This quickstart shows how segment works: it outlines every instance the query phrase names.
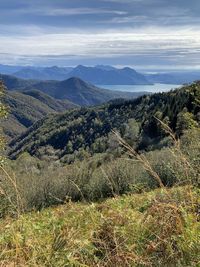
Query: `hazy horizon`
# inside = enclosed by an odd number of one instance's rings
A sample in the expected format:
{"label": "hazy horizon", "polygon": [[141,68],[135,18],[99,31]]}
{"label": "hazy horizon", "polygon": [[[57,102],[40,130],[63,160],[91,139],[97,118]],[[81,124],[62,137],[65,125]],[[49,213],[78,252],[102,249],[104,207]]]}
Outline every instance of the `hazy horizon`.
{"label": "hazy horizon", "polygon": [[8,66],[28,68],[28,67],[33,68],[49,68],[53,67],[66,68],[75,68],[81,65],[87,67],[91,67],[106,66],[113,67],[117,69],[122,69],[127,67],[135,70],[142,73],[153,74],[159,73],[178,72],[199,72],[200,70],[200,68],[192,68],[188,67],[178,68],[161,68],[157,69],[150,67],[152,66],[148,66],[145,68],[139,67],[132,65],[111,65],[106,64],[86,65],[79,64],[75,65],[53,65],[49,64],[45,65],[31,64],[1,64],[0,62],[0,66]]}

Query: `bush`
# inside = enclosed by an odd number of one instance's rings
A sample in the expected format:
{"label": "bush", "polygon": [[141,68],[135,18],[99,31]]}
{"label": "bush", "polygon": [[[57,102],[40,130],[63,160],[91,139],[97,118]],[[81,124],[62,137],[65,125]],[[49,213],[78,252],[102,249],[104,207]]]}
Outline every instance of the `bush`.
{"label": "bush", "polygon": [[[170,187],[174,185],[182,185],[190,183],[197,184],[199,177],[199,143],[200,137],[199,130],[186,132],[182,137],[180,148],[175,146],[146,153],[142,155],[148,163],[152,171],[149,172],[140,160],[129,158],[125,155],[117,159],[112,153],[96,154],[92,156],[87,155],[85,159],[81,158],[81,161],[76,160],[73,164],[64,164],[57,161],[43,161],[30,156],[26,152],[15,161],[9,161],[6,167],[6,171],[13,177],[16,184],[15,188],[11,182],[5,182],[4,189],[9,195],[13,203],[17,203],[18,194],[20,194],[20,207],[25,210],[38,209],[62,203],[69,199],[76,201],[97,201],[109,197],[130,193],[140,193],[146,190],[150,190],[159,186],[158,180],[155,179],[153,172],[157,175],[164,186]],[[19,192],[15,192],[17,187]]]}

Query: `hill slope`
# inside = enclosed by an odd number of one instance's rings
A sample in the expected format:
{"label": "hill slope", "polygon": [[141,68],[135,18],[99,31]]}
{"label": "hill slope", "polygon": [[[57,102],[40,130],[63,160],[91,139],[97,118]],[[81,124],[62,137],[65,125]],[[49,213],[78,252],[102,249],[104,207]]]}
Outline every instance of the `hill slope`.
{"label": "hill slope", "polygon": [[76,77],[72,77],[67,80],[61,81],[42,81],[30,86],[26,87],[26,90],[35,89],[40,90],[49,95],[58,99],[67,99],[79,105],[84,106],[97,105],[108,101],[112,99],[119,98],[134,98],[144,94],[144,92],[132,93],[127,92],[113,91],[99,88]]}
{"label": "hill slope", "polygon": [[27,91],[34,90],[38,90],[55,98],[64,100],[68,100],[78,105],[84,106],[95,105],[101,104],[108,101],[112,99],[121,98],[135,98],[139,96],[144,94],[144,92],[137,92],[131,93],[127,92],[113,91],[105,89],[99,88],[78,78],[73,77],[63,81],[47,80],[48,81],[28,80],[20,79],[10,75],[4,75],[0,74],[0,79],[2,79],[4,83],[8,90]]}
{"label": "hill slope", "polygon": [[9,113],[8,118],[3,120],[1,124],[6,135],[10,138],[14,137],[24,131],[38,120],[50,113],[62,112],[67,109],[76,108],[77,106],[69,101],[65,101],[57,100],[39,91],[34,90],[30,91],[23,92],[11,91],[7,92],[6,96],[4,99],[5,104],[9,107]]}
{"label": "hill slope", "polygon": [[[0,255],[0,261],[5,266],[12,266],[13,264],[17,266],[119,266],[123,267],[134,266],[156,266],[160,267],[179,266],[185,267],[190,266],[198,266],[200,249],[199,238],[199,223],[197,215],[191,206],[191,200],[188,192],[188,188],[174,188],[167,191],[156,190],[153,192],[133,195],[114,198],[100,203],[85,204],[83,203],[67,203],[61,206],[45,209],[39,212],[33,212],[21,215],[16,219],[9,218],[0,221],[0,248],[2,252]],[[195,189],[191,193],[191,197],[196,200]],[[169,200],[169,193],[171,197]]]}
{"label": "hill slope", "polygon": [[169,122],[169,126],[174,130],[178,127],[184,127],[184,121],[178,125],[177,123],[179,112],[189,112],[188,124],[198,121],[200,109],[199,105],[200,97],[200,84],[194,84],[171,92],[154,94],[150,96],[143,96],[135,100],[125,101],[114,101],[101,107],[91,108],[83,108],[78,110],[66,112],[65,114],[52,116],[40,121],[17,139],[10,143],[11,149],[10,155],[13,159],[22,152],[27,151],[33,155],[38,155],[40,148],[50,145],[55,149],[58,157],[61,158],[68,154],[81,149],[86,149],[92,152],[104,152],[108,147],[108,136],[112,129],[116,129],[123,135],[125,131],[126,125],[131,118],[139,122],[140,131],[140,137],[137,145],[142,149],[159,142],[163,137],[163,133],[160,129],[160,126],[154,117],[155,116],[162,120]]}
{"label": "hill slope", "polygon": [[5,86],[10,90],[22,90],[26,87],[34,84],[35,83],[37,82],[33,80],[27,80],[21,79],[11,75],[8,75],[0,74],[0,80],[2,80]]}

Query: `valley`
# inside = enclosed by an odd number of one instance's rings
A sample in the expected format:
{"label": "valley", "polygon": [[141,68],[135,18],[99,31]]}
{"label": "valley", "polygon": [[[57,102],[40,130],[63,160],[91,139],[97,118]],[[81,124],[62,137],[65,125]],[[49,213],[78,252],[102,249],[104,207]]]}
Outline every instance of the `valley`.
{"label": "valley", "polygon": [[67,80],[59,82],[60,81],[48,81],[28,80],[20,79],[10,75],[0,75],[0,77],[4,83],[8,91],[4,99],[4,103],[8,106],[10,110],[8,118],[3,120],[2,125],[4,132],[8,139],[15,137],[34,124],[38,120],[43,118],[48,114],[57,112],[57,113],[65,111],[67,109],[73,109],[81,106],[98,105],[115,98],[136,98],[136,97],[144,94],[144,92],[127,92],[113,91],[99,88],[78,78],[71,78]]}

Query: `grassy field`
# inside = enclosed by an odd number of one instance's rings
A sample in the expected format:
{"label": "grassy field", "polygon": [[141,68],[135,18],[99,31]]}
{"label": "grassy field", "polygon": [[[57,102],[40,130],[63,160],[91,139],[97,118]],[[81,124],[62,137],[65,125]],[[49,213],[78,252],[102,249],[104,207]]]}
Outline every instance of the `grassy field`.
{"label": "grassy field", "polygon": [[178,266],[200,266],[200,236],[199,205],[199,193],[197,189],[193,189],[189,187],[175,187],[172,189],[158,189],[147,193],[127,195],[106,200],[100,203],[73,203],[69,201],[63,205],[49,208],[39,211],[23,214],[15,218],[6,218],[0,221],[0,266],[76,266]]}

